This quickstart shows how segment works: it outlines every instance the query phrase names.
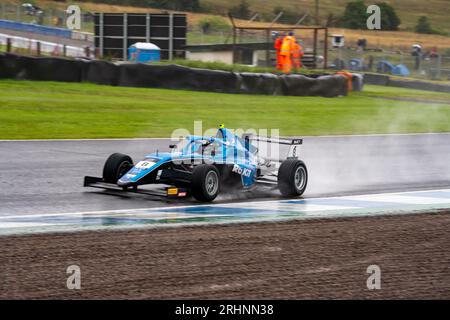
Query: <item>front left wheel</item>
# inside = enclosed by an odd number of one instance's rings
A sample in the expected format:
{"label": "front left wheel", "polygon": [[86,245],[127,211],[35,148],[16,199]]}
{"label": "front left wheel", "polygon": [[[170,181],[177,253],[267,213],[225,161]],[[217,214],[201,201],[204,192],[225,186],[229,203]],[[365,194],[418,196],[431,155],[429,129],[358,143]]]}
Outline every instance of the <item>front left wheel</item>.
{"label": "front left wheel", "polygon": [[112,183],[116,184],[118,180],[132,168],[133,164],[131,157],[120,153],[114,153],[106,160],[103,171],[103,180],[108,183]]}
{"label": "front left wheel", "polygon": [[212,201],[216,198],[220,191],[220,177],[219,172],[215,166],[206,164],[202,164],[195,167],[192,173],[191,188],[191,193],[195,199],[204,202],[208,202]]}

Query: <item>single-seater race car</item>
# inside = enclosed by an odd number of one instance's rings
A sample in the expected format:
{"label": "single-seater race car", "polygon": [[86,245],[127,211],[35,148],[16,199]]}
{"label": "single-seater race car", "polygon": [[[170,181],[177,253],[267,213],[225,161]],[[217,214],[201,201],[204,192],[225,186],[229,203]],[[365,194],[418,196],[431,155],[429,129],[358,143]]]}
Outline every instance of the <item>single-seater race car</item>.
{"label": "single-seater race car", "polygon": [[[241,138],[222,126],[218,130],[216,136],[209,137],[197,136],[188,136],[175,145],[170,145],[171,152],[157,152],[146,155],[143,160],[136,163],[129,156],[119,153],[114,153],[107,159],[103,169],[103,177],[85,177],[84,186],[130,191],[175,197],[181,197],[192,196],[199,201],[206,202],[212,201],[222,192],[241,190],[251,190],[259,186],[278,189],[284,197],[296,197],[303,194],[307,186],[308,174],[305,163],[297,158],[297,146],[302,144],[302,139],[273,138],[244,134]],[[264,157],[257,146],[262,142],[268,144],[289,145],[288,155],[283,159]],[[165,193],[158,193],[138,188],[140,185],[159,184],[166,185]]]}

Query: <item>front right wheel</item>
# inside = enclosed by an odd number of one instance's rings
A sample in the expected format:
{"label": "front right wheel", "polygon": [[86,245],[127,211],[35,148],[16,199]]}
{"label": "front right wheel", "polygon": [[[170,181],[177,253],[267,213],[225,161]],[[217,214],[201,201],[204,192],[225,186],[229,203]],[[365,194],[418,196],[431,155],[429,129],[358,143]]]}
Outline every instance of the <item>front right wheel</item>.
{"label": "front right wheel", "polygon": [[303,194],[307,186],[308,174],[306,166],[303,161],[294,159],[290,159],[283,161],[278,171],[278,187],[282,195],[286,197],[292,197],[299,196]]}
{"label": "front right wheel", "polygon": [[208,202],[212,201],[216,198],[220,191],[220,179],[219,172],[215,166],[206,164],[202,164],[195,167],[192,173],[191,188],[191,193],[195,199],[204,202]]}

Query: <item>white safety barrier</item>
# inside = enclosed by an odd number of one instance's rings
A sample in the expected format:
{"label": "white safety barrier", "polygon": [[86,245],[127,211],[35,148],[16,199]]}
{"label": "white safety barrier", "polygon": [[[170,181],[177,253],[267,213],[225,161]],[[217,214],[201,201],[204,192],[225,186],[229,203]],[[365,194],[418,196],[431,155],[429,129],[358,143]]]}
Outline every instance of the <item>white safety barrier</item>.
{"label": "white safety barrier", "polygon": [[72,39],[84,41],[91,42],[93,43],[94,41],[94,34],[92,33],[76,31],[72,31]]}
{"label": "white safety barrier", "polygon": [[[56,55],[63,55],[64,49],[64,45],[56,43],[27,38],[9,35],[0,33],[0,44],[5,45],[7,44],[7,39],[10,38],[12,42],[12,47],[17,48],[28,49],[36,51],[38,46],[38,41],[40,44],[40,51],[43,53],[48,53]],[[66,50],[65,55],[71,57],[85,57],[86,53],[84,48],[66,45],[65,50]]]}

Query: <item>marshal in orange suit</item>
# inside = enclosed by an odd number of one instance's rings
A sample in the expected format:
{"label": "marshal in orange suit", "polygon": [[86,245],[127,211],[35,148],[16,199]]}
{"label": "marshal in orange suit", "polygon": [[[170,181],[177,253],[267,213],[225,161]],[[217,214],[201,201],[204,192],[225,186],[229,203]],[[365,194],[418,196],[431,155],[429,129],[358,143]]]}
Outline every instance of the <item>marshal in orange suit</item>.
{"label": "marshal in orange suit", "polygon": [[278,70],[282,70],[282,59],[280,54],[281,50],[282,43],[283,37],[282,35],[278,35],[276,38],[274,45],[274,47],[276,51],[276,67]]}
{"label": "marshal in orange suit", "polygon": [[298,70],[299,69],[300,69],[302,65],[301,61],[301,57],[305,54],[304,53],[301,46],[298,42],[295,42],[293,48],[292,56],[294,68]]}
{"label": "marshal in orange suit", "polygon": [[285,73],[291,73],[292,69],[292,55],[294,47],[296,40],[293,32],[289,32],[288,36],[285,36],[283,39],[280,52],[281,63],[282,71]]}

